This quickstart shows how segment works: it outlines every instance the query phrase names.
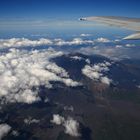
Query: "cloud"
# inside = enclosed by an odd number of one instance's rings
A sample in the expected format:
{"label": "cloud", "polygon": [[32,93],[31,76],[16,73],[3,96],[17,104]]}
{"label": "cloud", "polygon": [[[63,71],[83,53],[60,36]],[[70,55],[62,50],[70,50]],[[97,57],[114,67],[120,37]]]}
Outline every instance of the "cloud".
{"label": "cloud", "polygon": [[64,117],[63,117],[58,114],[54,114],[53,116],[53,120],[52,118],[51,122],[57,125],[59,125],[63,124],[65,120]]}
{"label": "cloud", "polygon": [[127,44],[124,46],[129,47],[135,47],[135,44]]}
{"label": "cloud", "polygon": [[118,42],[122,41],[120,40],[122,39],[116,39],[113,41]]}
{"label": "cloud", "polygon": [[[123,47],[119,48],[119,49],[113,46],[114,45],[110,46],[103,46],[97,45],[99,46],[95,46],[83,47],[78,50],[79,53],[82,53],[88,55],[93,55],[95,54],[107,57],[108,58],[116,61],[117,59],[117,61],[123,59],[127,57],[125,56],[131,55],[132,58],[132,52],[130,55],[130,51],[129,53],[128,49],[126,49]],[[138,54],[134,56],[137,57],[138,57],[139,54],[139,52],[137,52]]]}
{"label": "cloud", "polygon": [[[46,46],[64,46],[69,45],[67,46],[78,45],[93,45],[97,42],[103,43],[107,43],[111,41],[110,40],[100,37],[102,38],[98,38],[94,40],[92,40],[88,39],[88,40],[80,38],[74,38],[71,40],[64,40],[60,38],[56,39],[41,38],[36,40],[32,40],[27,38],[16,38],[4,39],[0,39],[0,47],[1,49],[6,48],[14,48],[29,47]],[[89,36],[89,34],[81,34],[81,36]]]}
{"label": "cloud", "polygon": [[[82,48],[77,49],[77,52],[88,55],[92,55],[96,54],[99,55],[104,56],[113,60],[118,61],[125,59],[131,58],[132,59],[138,59],[140,55],[140,51],[136,51],[140,49],[134,46],[136,46],[138,45],[134,43],[130,44],[126,41],[125,43],[123,40],[110,40],[109,44],[103,43],[102,42],[103,39],[99,39],[99,38],[94,40],[94,45],[90,45],[85,47],[85,46],[80,47]],[[99,43],[100,41],[101,41],[101,43]],[[96,41],[97,40],[99,41]]]}
{"label": "cloud", "polygon": [[21,93],[15,94],[13,98],[18,102],[22,103],[26,103],[30,104],[34,102],[40,101],[40,97],[39,99],[37,92],[33,92],[32,90],[28,89],[25,90]]}
{"label": "cloud", "polygon": [[94,41],[92,40],[84,40],[80,38],[74,38],[74,39],[70,41],[66,41],[61,39],[55,39],[54,41],[54,45],[59,46],[69,45],[70,46],[75,45],[79,45],[90,44],[94,44]]}
{"label": "cloud", "polygon": [[80,133],[78,132],[79,130],[79,123],[77,121],[70,117],[67,118],[69,119],[66,119],[58,114],[54,114],[53,116],[53,120],[52,118],[51,122],[57,125],[63,125],[65,129],[65,131],[64,129],[65,133],[70,135],[71,136],[76,137],[80,136]]}
{"label": "cloud", "polygon": [[87,37],[91,36],[91,34],[80,34],[81,37]]}
{"label": "cloud", "polygon": [[13,130],[12,133],[12,135],[16,137],[19,136],[19,132],[15,130]]}
{"label": "cloud", "polygon": [[[135,44],[125,44],[124,47],[135,47]],[[116,45],[116,48],[122,48],[124,46],[120,45]]]}
{"label": "cloud", "polygon": [[[69,45],[69,46],[74,45],[93,45],[97,42],[102,43],[108,43],[112,41],[108,40],[110,39],[104,38],[100,37],[102,38],[98,38],[94,40],[84,40],[81,38],[74,38],[74,39],[70,41],[66,41],[61,39],[55,39],[53,44],[58,46]],[[86,35],[87,34],[82,34],[82,36]]]}
{"label": "cloud", "polygon": [[7,124],[0,124],[0,140],[10,132],[11,128],[12,127]]}
{"label": "cloud", "polygon": [[70,111],[73,112],[74,110],[73,106],[64,106],[64,110],[66,111]]}
{"label": "cloud", "polygon": [[[64,55],[62,54],[64,53],[55,51],[53,49],[41,50],[28,51],[15,49],[10,49],[9,52],[4,53],[0,55],[0,90],[1,88],[0,95],[0,100],[1,98],[4,103],[10,102],[15,103],[13,102],[25,103],[32,104],[30,103],[36,102],[41,100],[38,94],[38,90],[37,88],[41,85],[45,86],[47,88],[51,88],[54,86],[50,83],[53,81],[64,83],[67,86],[74,87],[79,85],[81,84],[77,82],[70,79],[68,73],[62,68],[58,66],[54,63],[49,60],[53,58]],[[32,90],[33,87],[36,87],[35,91]]]}
{"label": "cloud", "polygon": [[71,59],[80,61],[83,60],[87,63],[90,64],[90,60],[88,59],[83,58],[79,56],[73,56],[69,58],[71,58]]}
{"label": "cloud", "polygon": [[99,81],[105,84],[110,85],[110,83],[113,81],[110,79],[106,76],[105,77],[105,73],[109,71],[109,66],[111,66],[111,63],[107,62],[103,62],[105,63],[99,63],[92,66],[88,65],[84,65],[86,66],[82,69],[82,73],[86,76],[93,80],[98,81]]}
{"label": "cloud", "polygon": [[79,45],[90,44],[94,44],[94,41],[92,40],[84,40],[80,38],[75,38],[69,41],[68,41],[61,39],[53,39],[41,38],[37,40],[32,40],[25,38],[13,38],[9,39],[0,39],[0,48],[13,48],[17,47],[15,48],[26,47],[34,47],[46,45],[50,46],[54,45],[55,46],[59,46],[70,45],[68,46],[75,45]]}
{"label": "cloud", "polygon": [[79,127],[79,123],[75,120],[74,120],[70,117],[64,122],[63,126],[65,127],[65,133],[70,135],[76,137],[80,136],[80,133],[78,131]]}
{"label": "cloud", "polygon": [[34,119],[30,117],[26,119],[24,119],[24,123],[29,125],[33,123],[39,123],[40,121],[41,120]]}
{"label": "cloud", "polygon": [[12,38],[10,39],[0,39],[0,48],[4,48],[17,47],[25,47],[32,46],[33,47],[45,45],[51,45],[54,43],[49,39],[42,38],[38,40],[30,40],[26,38]]}
{"label": "cloud", "polygon": [[120,45],[116,45],[116,48],[122,48],[124,46]]}
{"label": "cloud", "polygon": [[69,58],[76,60],[80,60],[79,61],[83,59],[82,57],[77,56],[73,56]]}
{"label": "cloud", "polygon": [[87,65],[82,69],[82,73],[88,77],[90,77],[90,79],[98,80],[100,78],[101,74],[98,72],[93,70],[92,67],[91,67]]}
{"label": "cloud", "polygon": [[107,43],[111,42],[109,39],[105,38],[100,37],[102,38],[98,38],[94,41],[101,43]]}
{"label": "cloud", "polygon": [[110,83],[113,81],[106,76],[102,77],[101,78],[101,82],[105,84],[110,85]]}

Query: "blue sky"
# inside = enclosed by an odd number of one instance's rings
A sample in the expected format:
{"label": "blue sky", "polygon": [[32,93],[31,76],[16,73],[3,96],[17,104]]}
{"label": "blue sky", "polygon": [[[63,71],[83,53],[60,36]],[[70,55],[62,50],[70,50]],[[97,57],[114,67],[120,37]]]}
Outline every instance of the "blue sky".
{"label": "blue sky", "polygon": [[67,17],[73,18],[81,16],[101,15],[108,15],[123,16],[140,17],[140,11],[139,4],[140,6],[140,1],[136,0],[1,0],[0,3],[0,17],[7,18],[57,18],[55,17],[62,18],[69,18]]}
{"label": "blue sky", "polygon": [[[77,19],[81,17],[90,16],[115,16],[136,17],[140,17],[140,11],[139,4],[140,6],[140,1],[136,0],[0,0],[0,31],[20,29],[33,29],[38,28],[39,30],[49,28],[49,29],[53,28],[55,31],[55,28],[74,28],[80,27],[79,23],[78,23]],[[87,24],[88,27],[92,26],[90,22],[89,24]],[[84,26],[82,22],[82,26]]]}

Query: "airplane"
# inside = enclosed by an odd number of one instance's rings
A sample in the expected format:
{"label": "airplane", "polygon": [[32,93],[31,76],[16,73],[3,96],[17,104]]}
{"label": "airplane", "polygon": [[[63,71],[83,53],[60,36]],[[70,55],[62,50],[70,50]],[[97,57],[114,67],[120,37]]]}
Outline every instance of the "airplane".
{"label": "airplane", "polygon": [[81,21],[93,21],[98,22],[104,24],[106,24],[110,26],[115,26],[125,28],[130,30],[135,31],[135,33],[126,37],[122,38],[125,40],[140,40],[140,18],[133,18],[123,17],[107,16],[95,16],[91,17],[87,17],[78,19]]}

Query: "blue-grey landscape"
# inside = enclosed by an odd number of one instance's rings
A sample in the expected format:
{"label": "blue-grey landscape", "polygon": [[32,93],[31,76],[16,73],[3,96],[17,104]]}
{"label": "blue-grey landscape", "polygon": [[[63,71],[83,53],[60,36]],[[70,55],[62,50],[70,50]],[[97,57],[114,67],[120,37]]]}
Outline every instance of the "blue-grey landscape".
{"label": "blue-grey landscape", "polygon": [[140,15],[139,2],[135,0],[114,1],[108,0],[94,1],[88,0],[67,1],[61,0],[42,0],[38,1],[30,0],[1,0],[0,3],[0,140],[140,140]]}

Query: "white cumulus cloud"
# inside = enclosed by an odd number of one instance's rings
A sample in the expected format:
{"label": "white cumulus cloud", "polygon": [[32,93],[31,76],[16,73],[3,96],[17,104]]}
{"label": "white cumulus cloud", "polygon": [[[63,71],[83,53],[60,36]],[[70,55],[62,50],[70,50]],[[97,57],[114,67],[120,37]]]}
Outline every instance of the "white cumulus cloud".
{"label": "white cumulus cloud", "polygon": [[61,82],[65,84],[67,86],[77,86],[81,83],[79,83],[70,79],[68,74],[65,70],[49,60],[53,58],[63,55],[63,53],[62,52],[58,52],[51,49],[43,50],[28,51],[15,49],[10,49],[9,52],[4,53],[0,55],[0,90],[1,88],[0,95],[0,99],[7,103],[8,102],[14,102],[27,103],[29,104],[34,102],[41,101],[40,100],[37,89],[36,91],[32,91],[32,87],[37,87],[41,85],[45,86],[47,88],[52,88],[53,85],[49,82],[54,81]]}
{"label": "white cumulus cloud", "polygon": [[69,117],[66,119],[58,114],[54,114],[53,116],[53,120],[52,118],[51,122],[57,125],[63,125],[65,129],[65,131],[64,129],[65,133],[70,135],[71,136],[76,137],[80,136],[79,129],[79,123],[75,120],[73,118]]}
{"label": "white cumulus cloud", "polygon": [[88,37],[92,35],[90,34],[83,34],[85,33],[79,35],[82,37]]}
{"label": "white cumulus cloud", "polygon": [[51,46],[49,45],[59,46],[70,45],[68,46],[75,45],[79,45],[90,44],[94,44],[94,41],[92,40],[84,40],[80,38],[74,38],[71,40],[55,39],[41,38],[37,40],[33,40],[26,38],[11,38],[9,39],[0,39],[0,48],[13,48],[17,47],[15,48],[26,47],[34,47],[46,45]]}
{"label": "white cumulus cloud", "polygon": [[110,42],[110,40],[106,38],[104,38],[100,37],[102,38],[98,38],[94,41],[102,43],[106,43]]}
{"label": "white cumulus cloud", "polygon": [[75,120],[74,120],[70,117],[64,122],[63,126],[64,124],[65,129],[65,133],[70,135],[76,137],[80,136],[80,134],[78,130],[79,130],[79,123]]}
{"label": "white cumulus cloud", "polygon": [[10,39],[0,39],[0,48],[17,47],[34,46],[33,47],[37,46],[46,45],[51,45],[54,43],[49,39],[42,38],[38,40],[32,40],[25,38],[12,38]]}
{"label": "white cumulus cloud", "polygon": [[[26,47],[31,47],[44,46],[42,45],[47,46],[64,46],[68,45],[66,46],[79,45],[93,45],[98,42],[101,43],[105,43],[112,42],[109,39],[105,38],[98,38],[94,40],[87,39],[83,39],[79,37],[80,38],[74,38],[70,40],[64,40],[60,38],[52,39],[45,38],[41,38],[34,40],[36,39],[20,38],[16,38],[4,39],[0,39],[0,47],[1,49],[6,48],[13,48],[17,47],[15,48]],[[86,36],[91,36],[88,34],[81,34],[81,37]]]}
{"label": "white cumulus cloud", "polygon": [[105,63],[99,63],[92,66],[88,65],[84,65],[86,66],[82,69],[82,73],[86,76],[93,80],[98,81],[99,81],[105,84],[110,85],[110,83],[113,81],[110,79],[106,76],[105,77],[105,72],[108,72],[109,70],[109,66],[111,66],[111,63],[107,62],[103,62]]}
{"label": "white cumulus cloud", "polygon": [[105,84],[110,85],[110,84],[112,80],[110,79],[106,76],[102,77],[101,78],[101,82]]}
{"label": "white cumulus cloud", "polygon": [[64,117],[63,117],[58,114],[54,114],[53,116],[53,120],[52,118],[51,122],[57,125],[59,125],[63,124],[65,120]]}
{"label": "white cumulus cloud", "polygon": [[94,41],[92,40],[84,40],[80,38],[74,38],[74,39],[70,41],[66,41],[61,39],[55,39],[54,41],[54,45],[60,46],[67,45],[71,46],[74,45],[79,45],[90,44],[94,44]]}
{"label": "white cumulus cloud", "polygon": [[79,61],[83,59],[82,57],[77,56],[73,56],[69,58],[76,60],[80,60]]}
{"label": "white cumulus cloud", "polygon": [[0,140],[2,140],[2,138],[8,134],[11,129],[11,128],[12,127],[7,124],[0,124]]}
{"label": "white cumulus cloud", "polygon": [[135,47],[135,44],[127,44],[124,46],[129,47]]}

